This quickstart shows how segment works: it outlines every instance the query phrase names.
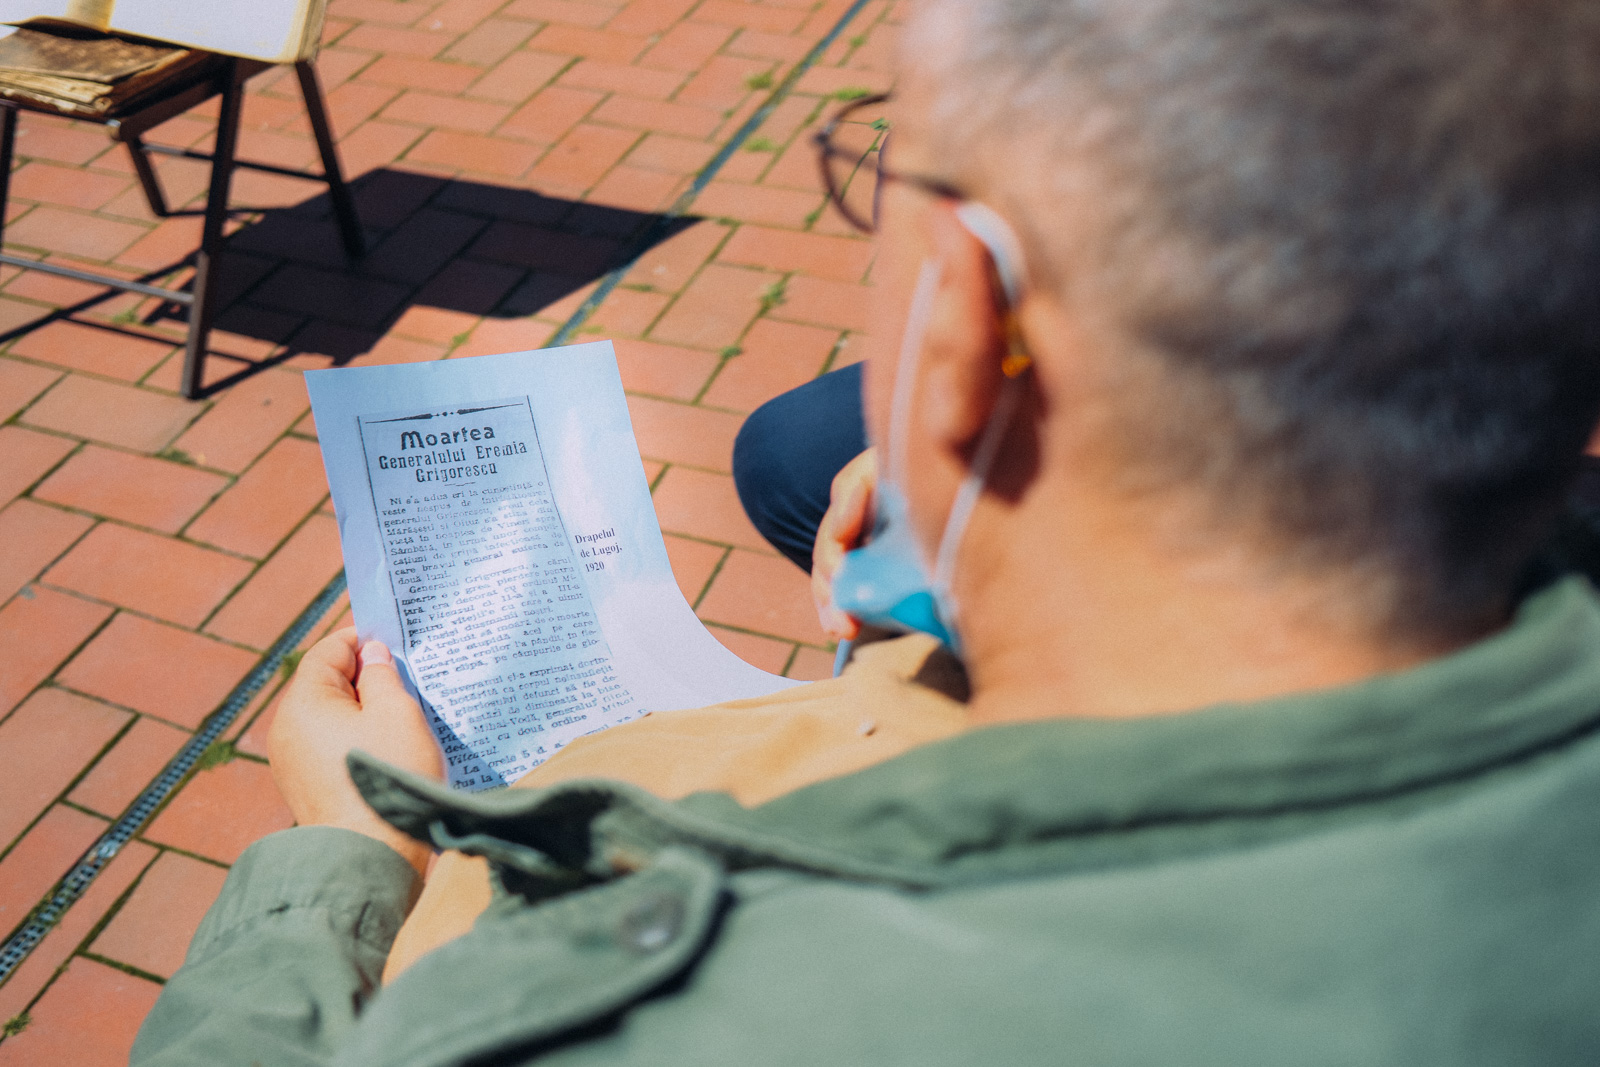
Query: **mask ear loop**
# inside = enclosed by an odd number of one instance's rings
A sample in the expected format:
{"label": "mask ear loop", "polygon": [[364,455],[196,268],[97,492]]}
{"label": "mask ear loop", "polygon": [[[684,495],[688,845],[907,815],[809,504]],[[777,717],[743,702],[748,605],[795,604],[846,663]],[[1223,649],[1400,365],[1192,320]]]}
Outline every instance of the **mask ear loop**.
{"label": "mask ear loop", "polygon": [[905,443],[909,432],[917,366],[920,360],[923,339],[931,316],[941,277],[942,265],[934,260],[925,260],[921,266],[904,330],[896,368],[888,432],[887,463],[889,480],[899,485],[904,485]]}
{"label": "mask ear loop", "polygon": [[960,222],[988,249],[996,291],[1002,305],[1001,314],[1007,349],[1000,366],[1005,379],[975,451],[971,468],[959,487],[939,542],[933,572],[934,593],[950,617],[944,620],[952,635],[957,634],[955,600],[951,589],[958,551],[969,521],[985,485],[998,451],[1024,393],[1023,375],[1032,367],[1032,357],[1027,351],[1016,310],[1022,296],[1021,247],[1010,225],[987,205],[967,200],[954,210]]}
{"label": "mask ear loop", "polygon": [[1002,362],[1002,370],[1007,378],[1015,378],[1031,366],[1032,360],[1027,351],[1016,312],[1023,297],[1023,250],[1015,232],[1004,218],[987,205],[976,201],[964,201],[953,210],[958,219],[988,250],[993,281],[1002,306],[1002,324],[1007,344],[1007,353]]}

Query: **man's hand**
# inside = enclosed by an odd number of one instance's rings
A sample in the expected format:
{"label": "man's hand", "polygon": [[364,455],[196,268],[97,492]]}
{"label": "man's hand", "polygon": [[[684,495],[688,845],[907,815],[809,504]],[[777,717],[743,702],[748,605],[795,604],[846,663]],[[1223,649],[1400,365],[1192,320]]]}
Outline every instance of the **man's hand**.
{"label": "man's hand", "polygon": [[832,582],[845,554],[859,545],[868,528],[873,511],[872,502],[878,475],[876,449],[868,448],[842,468],[832,481],[829,507],[819,527],[813,553],[812,592],[823,629],[836,640],[853,639],[859,632],[859,623],[833,605]]}
{"label": "man's hand", "polygon": [[444,777],[441,753],[416,701],[404,689],[387,647],[373,640],[358,650],[356,631],[352,626],[329,635],[306,652],[286,692],[269,734],[268,745],[272,772],[285,801],[299,824],[333,826],[353,830],[390,845],[422,873],[432,850],[388,825],[366,804],[348,775],[344,757],[356,747],[396,766],[435,778]]}

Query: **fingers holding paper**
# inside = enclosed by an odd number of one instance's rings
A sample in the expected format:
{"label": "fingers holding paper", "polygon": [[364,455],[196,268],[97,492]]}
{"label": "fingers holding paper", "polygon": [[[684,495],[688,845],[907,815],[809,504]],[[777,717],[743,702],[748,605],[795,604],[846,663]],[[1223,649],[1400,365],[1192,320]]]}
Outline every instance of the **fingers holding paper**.
{"label": "fingers holding paper", "polygon": [[859,623],[833,605],[832,582],[847,552],[859,546],[870,527],[874,493],[878,478],[877,452],[869,447],[843,467],[833,479],[829,507],[819,526],[813,553],[812,591],[821,624],[826,633],[837,640],[853,639],[859,631]]}
{"label": "fingers holding paper", "polygon": [[418,704],[405,690],[386,645],[373,640],[360,647],[354,627],[335,632],[307,650],[287,690],[269,735],[269,754],[274,778],[298,824],[335,826],[359,832],[388,844],[421,871],[431,850],[386,824],[368,807],[349,777],[344,757],[357,748],[396,766],[434,778],[443,778],[442,755]]}

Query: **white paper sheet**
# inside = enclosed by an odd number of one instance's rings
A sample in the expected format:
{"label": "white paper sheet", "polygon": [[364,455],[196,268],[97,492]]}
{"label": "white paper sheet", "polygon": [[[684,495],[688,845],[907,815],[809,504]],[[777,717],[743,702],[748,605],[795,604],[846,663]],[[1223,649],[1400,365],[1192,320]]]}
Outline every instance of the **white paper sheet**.
{"label": "white paper sheet", "polygon": [[556,349],[415,364],[307,372],[306,377],[337,515],[354,617],[362,640],[377,637],[393,649],[445,752],[452,786],[476,790],[510,783],[574,738],[649,712],[767,694],[795,683],[745,664],[707,633],[683,598],[670,570],[609,341]]}

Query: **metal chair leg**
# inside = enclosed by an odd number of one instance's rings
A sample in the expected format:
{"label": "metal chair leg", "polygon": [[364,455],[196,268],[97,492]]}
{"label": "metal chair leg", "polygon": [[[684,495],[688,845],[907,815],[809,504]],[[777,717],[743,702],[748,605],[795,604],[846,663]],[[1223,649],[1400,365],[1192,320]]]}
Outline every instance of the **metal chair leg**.
{"label": "metal chair leg", "polygon": [[216,273],[222,249],[224,223],[227,219],[229,194],[236,147],[243,92],[237,61],[231,61],[221,76],[225,78],[221,99],[201,246],[196,254],[189,327],[181,385],[183,396],[196,400],[201,394],[207,343],[216,310],[217,280]]}
{"label": "metal chair leg", "polygon": [[15,137],[19,110],[15,105],[5,101],[0,101],[0,245],[3,245],[4,231],[9,193],[9,184],[14,157]]}
{"label": "metal chair leg", "polygon": [[135,171],[153,214],[158,217],[168,217],[169,210],[157,175],[149,159],[148,153],[142,139],[136,134],[125,134],[120,137],[127,146]]}
{"label": "metal chair leg", "polygon": [[315,70],[310,61],[302,60],[295,64],[307,113],[318,147],[333,209],[347,255],[353,259],[361,258],[365,251],[364,236],[354,203],[344,179]]}

